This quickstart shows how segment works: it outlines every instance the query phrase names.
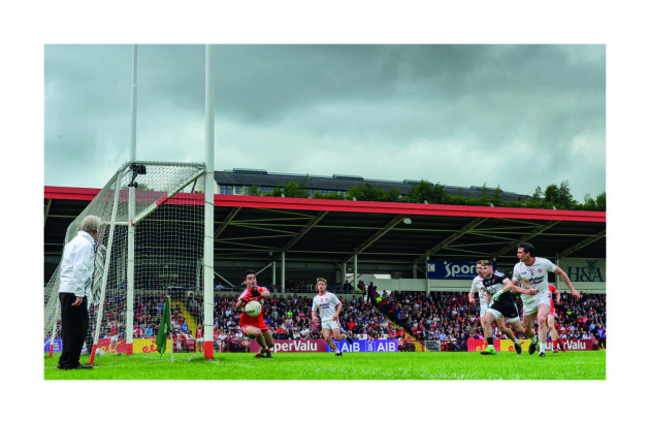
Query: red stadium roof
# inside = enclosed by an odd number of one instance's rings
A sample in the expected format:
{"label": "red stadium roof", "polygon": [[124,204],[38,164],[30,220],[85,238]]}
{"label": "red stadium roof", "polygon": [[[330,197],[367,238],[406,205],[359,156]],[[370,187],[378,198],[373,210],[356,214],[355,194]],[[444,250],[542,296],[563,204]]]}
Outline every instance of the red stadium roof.
{"label": "red stadium roof", "polygon": [[215,205],[221,206],[234,207],[304,210],[394,214],[441,216],[476,217],[522,219],[573,221],[594,222],[606,222],[606,214],[602,212],[593,212],[537,209],[483,207],[475,206],[441,205],[381,202],[313,199],[267,197],[232,195],[215,195]]}
{"label": "red stadium roof", "polygon": [[[550,220],[590,222],[606,222],[606,212],[596,212],[518,208],[511,208],[451,205],[438,205],[403,203],[315,199],[293,198],[284,198],[261,196],[224,195],[215,195],[215,206],[228,207],[324,211],[417,215],[438,216],[478,217],[512,219]],[[44,199],[78,200],[91,201],[101,191],[98,189],[45,186]],[[191,194],[181,194],[181,197],[192,198]]]}
{"label": "red stadium roof", "polygon": [[[516,245],[523,239],[535,244],[539,256],[550,257],[606,258],[606,212],[595,212],[466,206],[266,197],[261,196],[215,195],[214,211],[215,233],[215,260],[269,261],[284,252],[288,261],[345,263],[357,253],[358,261],[373,264],[398,263],[410,269],[428,255],[433,259],[499,259],[501,263],[516,262]],[[60,254],[67,227],[100,191],[100,189],[44,186],[45,215],[45,261],[55,263]],[[193,194],[184,194],[172,200],[174,204],[195,203]],[[160,202],[166,200],[165,193],[159,193]]]}
{"label": "red stadium roof", "polygon": [[44,198],[47,199],[79,200],[84,200],[90,202],[101,191],[100,189],[88,188],[60,187],[56,186],[44,186]]}

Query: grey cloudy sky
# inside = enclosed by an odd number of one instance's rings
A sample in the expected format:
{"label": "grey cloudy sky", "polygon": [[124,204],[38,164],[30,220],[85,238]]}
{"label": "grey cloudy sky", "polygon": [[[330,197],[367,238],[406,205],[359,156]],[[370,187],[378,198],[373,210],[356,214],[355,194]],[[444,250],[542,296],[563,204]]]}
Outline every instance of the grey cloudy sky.
{"label": "grey cloudy sky", "polygon": [[[317,175],[348,174],[373,179],[428,181],[457,186],[486,185],[521,194],[532,194],[535,189],[568,180],[572,194],[581,203],[588,192],[593,197],[606,190],[606,49],[603,44],[579,45],[415,45],[251,45],[215,45],[216,98],[215,123],[215,169],[252,168],[276,172]],[[44,51],[44,181],[45,185],[101,188],[119,166],[129,160],[132,45],[46,45]],[[138,45],[136,159],[170,161],[204,161],[205,141],[205,47],[201,45]]]}

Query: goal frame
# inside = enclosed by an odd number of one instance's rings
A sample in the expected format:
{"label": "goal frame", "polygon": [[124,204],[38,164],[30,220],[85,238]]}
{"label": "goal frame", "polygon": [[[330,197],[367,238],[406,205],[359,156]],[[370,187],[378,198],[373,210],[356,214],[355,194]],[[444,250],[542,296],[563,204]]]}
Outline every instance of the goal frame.
{"label": "goal frame", "polygon": [[[82,218],[89,214],[96,214],[98,201],[106,203],[107,197],[112,196],[111,213],[103,213],[101,217],[108,232],[108,238],[103,265],[106,272],[101,273],[100,300],[93,299],[93,303],[97,305],[96,323],[89,363],[92,365],[98,347],[106,297],[115,234],[118,227],[126,228],[127,233],[126,283],[125,327],[126,355],[133,355],[135,272],[135,236],[138,224],[163,205],[173,199],[191,184],[195,187],[202,178],[206,189],[213,186],[213,177],[207,173],[205,163],[195,163],[147,161],[130,161],[121,166],[95,198],[69,226],[66,233],[65,243],[70,241],[76,234]],[[173,168],[178,167],[188,168],[188,176],[175,186],[163,191],[152,191],[155,195],[150,204],[136,212],[136,182],[137,170],[156,166]],[[213,249],[205,249],[213,244],[213,238],[210,229],[214,228],[213,220],[214,194],[202,193],[204,212],[210,210],[211,214],[203,213],[203,256],[202,260],[204,293],[213,293],[211,274],[213,270]],[[60,305],[58,301],[58,289],[61,281],[58,268],[53,277],[46,286],[45,295],[45,334],[51,329],[50,356],[54,344],[60,311]],[[204,354],[206,358],[213,359],[213,318],[213,299],[205,295],[203,304]],[[118,218],[118,208],[128,203],[128,219]],[[123,188],[129,177],[132,178],[127,191]],[[194,202],[192,207],[200,207]],[[124,201],[128,195],[128,202]]]}

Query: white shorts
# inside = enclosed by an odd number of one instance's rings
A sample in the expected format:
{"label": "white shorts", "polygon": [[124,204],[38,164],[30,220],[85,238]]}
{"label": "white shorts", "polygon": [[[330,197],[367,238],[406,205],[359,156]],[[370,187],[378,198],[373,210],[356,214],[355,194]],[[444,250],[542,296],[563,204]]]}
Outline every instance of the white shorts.
{"label": "white shorts", "polygon": [[547,295],[545,296],[540,296],[534,297],[523,302],[523,316],[529,316],[537,313],[539,305],[544,304],[548,305],[550,309],[550,301]]}
{"label": "white shorts", "polygon": [[201,337],[202,338],[198,338],[197,337],[196,342],[203,342],[203,338]]}
{"label": "white shorts", "polygon": [[480,317],[482,318],[486,313],[488,309],[488,304],[486,303],[481,303],[480,308]]}
{"label": "white shorts", "polygon": [[113,335],[115,336],[111,336],[111,342],[117,342],[118,340],[118,335]]}
{"label": "white shorts", "polygon": [[339,322],[332,319],[327,320],[321,321],[321,325],[322,329],[328,329],[332,330],[341,328],[340,327]]}

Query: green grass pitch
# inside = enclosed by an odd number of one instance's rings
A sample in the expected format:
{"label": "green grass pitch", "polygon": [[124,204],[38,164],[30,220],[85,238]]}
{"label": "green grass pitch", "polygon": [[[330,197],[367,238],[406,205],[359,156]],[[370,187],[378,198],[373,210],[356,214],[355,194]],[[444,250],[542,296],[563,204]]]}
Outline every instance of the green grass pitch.
{"label": "green grass pitch", "polygon": [[[606,351],[572,351],[561,353],[548,352],[546,358],[539,358],[537,354],[502,352],[494,356],[484,356],[474,352],[450,353],[446,352],[346,353],[340,358],[331,353],[275,353],[272,359],[255,358],[253,353],[217,353],[214,360],[208,360],[198,353],[174,354],[174,362],[170,363],[171,354],[142,354],[95,357],[94,370],[73,370],[65,371],[55,368],[60,355],[44,356],[44,380],[51,380],[606,380]],[[89,357],[83,355],[81,363],[87,363]]]}

